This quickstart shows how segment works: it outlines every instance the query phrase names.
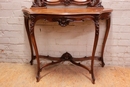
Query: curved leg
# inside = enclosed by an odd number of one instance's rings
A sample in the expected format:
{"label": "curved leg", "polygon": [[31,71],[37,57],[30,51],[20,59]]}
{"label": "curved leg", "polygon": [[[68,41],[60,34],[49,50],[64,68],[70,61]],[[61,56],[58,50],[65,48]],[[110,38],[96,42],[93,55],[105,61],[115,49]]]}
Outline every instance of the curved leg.
{"label": "curved leg", "polygon": [[103,58],[104,50],[107,38],[109,33],[110,28],[110,24],[111,20],[110,18],[106,20],[106,30],[103,42],[101,53],[101,56],[99,60],[102,62],[102,66],[103,68],[105,64]]}
{"label": "curved leg", "polygon": [[91,73],[92,79],[92,83],[95,84],[95,79],[93,67],[94,66],[94,62],[95,54],[97,46],[99,35],[99,16],[98,15],[96,16],[95,17],[94,21],[95,25],[95,37],[94,42],[92,55],[91,62]]}
{"label": "curved leg", "polygon": [[36,54],[37,64],[37,69],[38,69],[36,78],[38,83],[40,76],[40,64],[39,55],[37,47],[35,38],[34,33],[29,36],[31,36],[31,40]]}
{"label": "curved leg", "polygon": [[35,38],[34,31],[34,26],[36,22],[35,16],[31,15],[30,16],[30,28],[29,32],[30,32],[31,41],[33,45],[36,56],[37,64],[37,70],[38,68],[37,73],[37,77],[36,75],[37,83],[39,81],[40,77],[40,63],[38,50]]}
{"label": "curved leg", "polygon": [[29,33],[29,18],[26,16],[24,16],[24,21],[25,25],[28,38],[31,51],[31,59],[30,64],[33,65],[33,61],[35,58],[33,52],[33,48],[31,43],[31,39]]}

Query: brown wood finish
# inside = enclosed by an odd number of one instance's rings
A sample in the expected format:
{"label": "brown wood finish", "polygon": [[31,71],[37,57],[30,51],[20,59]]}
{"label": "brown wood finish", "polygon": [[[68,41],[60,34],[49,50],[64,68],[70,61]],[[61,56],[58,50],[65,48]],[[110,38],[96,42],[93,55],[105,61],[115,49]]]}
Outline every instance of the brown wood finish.
{"label": "brown wood finish", "polygon": [[[94,61],[95,59],[99,59],[101,62],[101,64],[103,68],[105,64],[103,59],[103,55],[105,46],[109,31],[110,27],[110,20],[112,9],[105,9],[101,4],[100,0],[34,0],[33,4],[31,8],[23,9],[25,24],[28,37],[30,45],[31,51],[31,60],[30,62],[32,66],[33,62],[33,61],[36,57],[37,63],[37,70],[38,68],[36,79],[37,79],[37,83],[40,79],[40,73],[43,68],[47,66],[59,63],[63,61],[69,61],[74,64],[76,65],[84,68],[90,72],[92,79],[92,83],[94,84],[95,82],[94,69]],[[43,19],[52,22],[58,22],[59,25],[63,27],[67,26],[70,22],[77,21],[83,21],[89,19],[90,19],[94,22],[95,28],[95,37],[93,47],[92,55],[89,57],[77,58],[73,58],[70,53],[67,52],[63,54],[60,58],[51,57],[49,56],[39,55],[34,31],[34,27],[36,23],[39,19]],[[101,57],[96,57],[95,54],[98,42],[99,34],[99,20],[106,20],[106,31],[104,37],[101,53]],[[77,7],[85,4],[86,8],[47,8],[48,5],[53,5],[51,6],[60,5],[66,5],[64,6],[73,5],[78,5]],[[52,60],[52,62],[45,65],[46,66],[40,67],[40,62],[39,58],[44,58]],[[90,69],[80,63],[75,62],[78,61],[83,61],[85,60],[91,60],[91,67]],[[34,47],[35,54],[37,55],[34,55],[33,49]],[[55,61],[57,62],[54,62]]]}

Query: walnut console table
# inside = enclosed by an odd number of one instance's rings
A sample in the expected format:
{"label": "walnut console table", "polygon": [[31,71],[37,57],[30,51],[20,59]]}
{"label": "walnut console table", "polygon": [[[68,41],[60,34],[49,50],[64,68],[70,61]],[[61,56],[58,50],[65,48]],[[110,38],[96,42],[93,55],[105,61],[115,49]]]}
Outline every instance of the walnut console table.
{"label": "walnut console table", "polygon": [[[50,65],[62,62],[63,61],[69,61],[76,65],[77,65],[84,68],[90,72],[92,78],[92,82],[94,85],[95,81],[94,72],[93,68],[94,64],[94,60],[96,59],[100,60],[102,64],[102,68],[105,64],[103,60],[103,56],[105,45],[108,35],[110,27],[110,20],[112,9],[105,9],[101,4],[100,0],[34,0],[32,7],[30,8],[23,9],[25,24],[28,37],[30,43],[31,53],[31,62],[30,60],[31,65],[33,64],[33,60],[36,59],[37,61],[37,70],[38,68],[36,79],[37,79],[37,83],[40,79],[40,73],[43,68]],[[49,56],[39,55],[34,32],[34,27],[36,23],[39,19],[43,19],[52,22],[58,22],[59,25],[63,27],[67,26],[71,22],[77,21],[81,21],[88,20],[88,19],[93,21],[95,26],[95,37],[93,47],[92,55],[89,57],[77,58],[73,58],[71,54],[67,52],[63,54],[60,58],[51,57]],[[99,20],[106,20],[106,29],[102,46],[101,55],[100,57],[96,57],[95,54],[97,46],[99,34]],[[57,5],[62,5],[66,6],[73,5],[77,5],[77,8],[47,8],[48,5],[54,6]],[[40,59],[38,58],[44,58],[52,60],[52,62],[47,64],[42,67],[40,67]],[[91,60],[91,67],[90,69],[80,63],[75,62],[77,61],[81,61],[83,60]],[[86,8],[78,8],[78,6],[82,6],[80,5],[86,5]],[[33,51],[33,47],[34,48],[34,52]],[[36,55],[33,53],[35,52]]]}

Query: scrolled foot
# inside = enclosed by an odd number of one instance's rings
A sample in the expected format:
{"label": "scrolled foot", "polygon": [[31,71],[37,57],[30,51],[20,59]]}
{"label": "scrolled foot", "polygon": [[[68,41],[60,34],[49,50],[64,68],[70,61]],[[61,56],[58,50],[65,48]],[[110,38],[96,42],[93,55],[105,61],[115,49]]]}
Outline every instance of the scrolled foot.
{"label": "scrolled foot", "polygon": [[95,84],[95,80],[93,80],[92,83]]}
{"label": "scrolled foot", "polygon": [[93,74],[92,77],[92,83],[95,84],[95,78]]}
{"label": "scrolled foot", "polygon": [[40,79],[40,68],[37,73],[36,79],[38,83]]}
{"label": "scrolled foot", "polygon": [[35,55],[34,57],[33,55],[30,61],[30,64],[33,65],[33,60],[35,59]]}
{"label": "scrolled foot", "polygon": [[91,70],[91,73],[92,83],[95,84],[95,78],[93,70]]}
{"label": "scrolled foot", "polygon": [[104,67],[105,65],[103,58],[104,57],[100,57],[99,60],[100,62],[101,60],[101,66]]}
{"label": "scrolled foot", "polygon": [[103,68],[105,65],[105,63],[103,61],[101,65]]}
{"label": "scrolled foot", "polygon": [[36,81],[39,82],[40,78],[40,76],[36,76]]}

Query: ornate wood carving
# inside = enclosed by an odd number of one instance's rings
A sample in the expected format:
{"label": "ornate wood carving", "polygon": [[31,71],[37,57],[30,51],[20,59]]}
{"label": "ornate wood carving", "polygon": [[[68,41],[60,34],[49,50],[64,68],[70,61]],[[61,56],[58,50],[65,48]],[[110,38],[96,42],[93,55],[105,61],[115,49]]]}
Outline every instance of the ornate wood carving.
{"label": "ornate wood carving", "polygon": [[64,6],[65,4],[66,6],[71,4],[71,1],[69,0],[64,0],[63,2]]}
{"label": "ornate wood carving", "polygon": [[103,7],[101,3],[103,3],[99,0],[91,0],[91,1],[88,6],[91,7]]}
{"label": "ornate wood carving", "polygon": [[99,15],[95,15],[94,20],[96,32],[95,31],[96,35],[99,35]]}
{"label": "ornate wood carving", "polygon": [[69,23],[73,21],[73,19],[67,18],[63,18],[65,17],[61,18],[53,18],[53,21],[57,21],[58,22],[60,26],[64,27],[68,25],[69,25]]}
{"label": "ornate wood carving", "polygon": [[30,23],[31,21],[30,25],[30,29],[29,30],[30,34],[33,34],[34,32],[35,21],[36,17],[34,15],[30,15],[29,19],[30,17]]}
{"label": "ornate wood carving", "polygon": [[101,1],[99,0],[88,0],[84,1],[70,0],[57,0],[59,1],[55,0],[57,1],[45,0],[34,0],[32,7],[46,7],[48,5],[63,5],[67,6],[72,4],[79,5],[86,5],[88,7],[104,7],[101,5]]}
{"label": "ornate wood carving", "polygon": [[61,59],[65,61],[66,60],[72,60],[73,57],[72,56],[70,53],[67,52],[65,53],[61,56]]}
{"label": "ornate wood carving", "polygon": [[[101,57],[96,57],[101,59],[99,59],[102,63],[102,68],[105,64],[103,60],[103,55],[104,49],[108,34],[110,27],[110,15],[112,10],[107,10],[103,9],[103,6],[101,5],[101,1],[99,0],[63,0],[52,0],[54,1],[48,0],[34,0],[32,7],[47,7],[47,5],[63,5],[67,6],[72,4],[77,5],[86,5],[86,7],[102,7],[102,8],[87,8],[88,10],[88,12],[82,12],[80,13],[78,9],[72,11],[68,10],[68,13],[70,14],[66,14],[67,11],[63,11],[63,13],[59,11],[59,12],[56,11],[48,13],[48,12],[51,9],[36,8],[33,10],[34,8],[27,9],[23,10],[25,19],[25,24],[29,40],[30,40],[30,45],[32,52],[31,50],[32,55],[32,59],[31,59],[30,63],[33,64],[33,61],[36,57],[37,63],[37,69],[38,69],[37,73],[37,77],[36,78],[38,82],[40,79],[40,72],[44,67],[55,64],[59,63],[63,61],[69,61],[74,64],[84,68],[89,71],[92,77],[92,81],[94,85],[95,81],[95,79],[93,69],[94,63],[94,59],[96,58],[95,54],[97,46],[99,35],[99,20],[102,19],[107,19],[106,22],[106,30],[103,42],[103,44],[101,52]],[[39,55],[37,46],[34,33],[34,27],[37,20],[39,20],[40,19],[44,19],[48,21],[58,22],[60,26],[64,27],[68,25],[69,25],[70,22],[75,21],[82,21],[88,19],[90,19],[94,21],[95,27],[95,37],[93,47],[92,56],[88,57],[80,58],[73,58],[71,54],[67,52],[62,55],[59,59],[56,59],[59,61],[53,61],[40,68],[40,62],[39,58],[55,59],[57,58],[41,55]],[[87,60],[90,59],[91,61],[91,69],[88,68],[80,63],[75,62],[76,60],[78,61]],[[35,54],[34,56],[33,52],[33,48],[34,48]],[[75,12],[73,12],[77,10],[78,10],[75,15]],[[44,10],[49,10],[47,11]],[[99,11],[97,10],[99,9]]]}

